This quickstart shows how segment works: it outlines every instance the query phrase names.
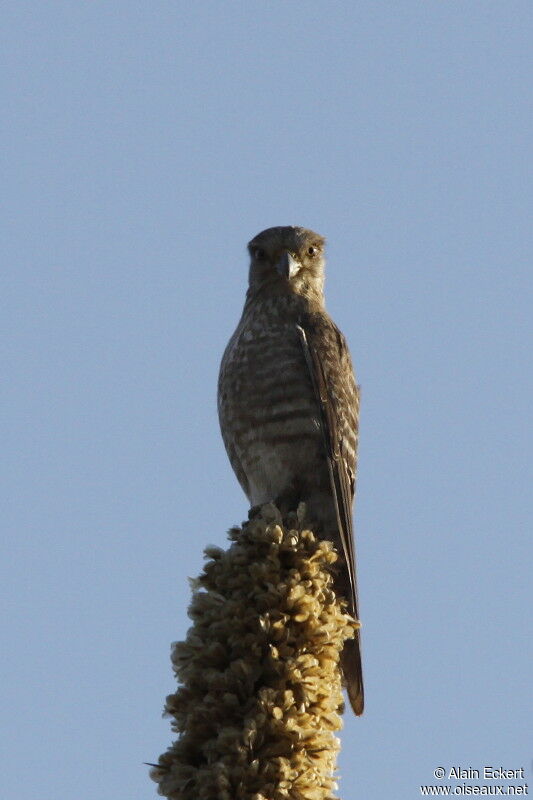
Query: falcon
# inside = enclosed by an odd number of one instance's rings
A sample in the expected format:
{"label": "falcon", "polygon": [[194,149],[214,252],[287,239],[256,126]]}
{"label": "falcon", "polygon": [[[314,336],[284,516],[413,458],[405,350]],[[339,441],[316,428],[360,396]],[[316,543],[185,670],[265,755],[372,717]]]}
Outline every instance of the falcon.
{"label": "falcon", "polygon": [[[324,306],[325,238],[303,227],[273,227],[259,233],[248,245],[250,257],[249,282],[242,316],[225,350],[220,369],[218,389],[218,410],[222,436],[233,470],[252,507],[274,502],[282,512],[295,509],[302,501],[318,535],[333,541],[340,556],[335,579],[336,592],[347,600],[349,612],[358,620],[358,608],[352,516],[355,485],[358,431],[359,392],[345,338],[328,315]],[[359,630],[346,642],[340,661],[351,707],[357,716],[363,712],[364,700]]]}

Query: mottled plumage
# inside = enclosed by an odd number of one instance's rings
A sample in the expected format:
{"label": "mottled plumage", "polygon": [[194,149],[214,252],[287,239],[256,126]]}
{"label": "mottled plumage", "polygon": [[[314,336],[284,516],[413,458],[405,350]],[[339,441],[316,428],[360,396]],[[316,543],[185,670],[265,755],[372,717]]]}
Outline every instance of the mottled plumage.
{"label": "mottled plumage", "polygon": [[[295,509],[300,501],[306,502],[309,517],[321,535],[335,542],[341,557],[336,582],[337,589],[348,601],[351,613],[358,619],[357,592],[352,524],[352,507],[355,488],[359,398],[349,352],[344,338],[324,309],[324,239],[312,231],[297,227],[278,227],[265,230],[248,243],[251,259],[248,290],[242,317],[224,353],[219,376],[218,405],[222,435],[233,469],[252,507],[273,501],[284,511]],[[345,644],[342,666],[352,708],[356,714],[362,714],[364,704],[359,633]]]}

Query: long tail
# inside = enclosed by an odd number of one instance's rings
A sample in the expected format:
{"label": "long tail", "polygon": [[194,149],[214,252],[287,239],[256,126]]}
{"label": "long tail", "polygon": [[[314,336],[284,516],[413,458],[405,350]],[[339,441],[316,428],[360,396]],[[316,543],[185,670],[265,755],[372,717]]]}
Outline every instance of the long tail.
{"label": "long tail", "polygon": [[356,715],[362,715],[364,708],[364,693],[362,673],[362,667],[360,646],[359,631],[356,631],[354,638],[346,641],[341,656],[341,665],[344,679],[351,707]]}

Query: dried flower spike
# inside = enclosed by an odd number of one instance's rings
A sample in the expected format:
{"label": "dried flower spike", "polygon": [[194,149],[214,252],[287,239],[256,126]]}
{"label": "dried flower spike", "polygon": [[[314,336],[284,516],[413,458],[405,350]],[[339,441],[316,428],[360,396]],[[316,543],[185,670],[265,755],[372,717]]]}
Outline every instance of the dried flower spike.
{"label": "dried flower spike", "polygon": [[208,560],[200,577],[192,583],[193,593],[189,614],[193,622],[185,641],[174,644],[171,658],[181,688],[167,698],[165,711],[179,737],[150,772],[160,795],[176,800],[334,800],[336,759],[340,743],[333,733],[341,728],[342,697],[339,658],[345,640],[351,637],[356,626],[335,596],[330,566],[337,559],[330,543],[316,539],[311,531],[302,529],[302,509],[283,520],[274,506],[266,506],[242,528],[230,530],[231,547],[226,551],[211,547],[206,549]]}

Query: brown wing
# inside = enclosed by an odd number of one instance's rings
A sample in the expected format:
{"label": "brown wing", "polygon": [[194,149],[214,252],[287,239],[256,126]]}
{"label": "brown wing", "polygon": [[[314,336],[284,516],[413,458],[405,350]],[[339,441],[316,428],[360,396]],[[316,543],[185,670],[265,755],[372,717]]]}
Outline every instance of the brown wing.
{"label": "brown wing", "polygon": [[359,401],[359,390],[356,385],[348,349],[344,337],[332,322],[323,315],[310,315],[299,327],[299,333],[309,373],[319,408],[333,496],[335,505],[340,539],[348,570],[354,605],[353,612],[357,616],[357,591],[352,514],[352,508],[355,486]]}
{"label": "brown wing", "polygon": [[[320,314],[301,319],[298,328],[307,366],[317,401],[327,458],[332,497],[337,520],[339,539],[346,568],[348,582],[343,591],[351,593],[351,597],[347,597],[354,617],[359,620],[352,513],[356,473],[359,405],[359,388],[356,384],[348,348],[343,336],[326,314]],[[342,657],[342,664],[351,705],[356,714],[362,714],[364,706],[364,694],[360,647],[360,635],[358,630],[354,639],[346,642]]]}

